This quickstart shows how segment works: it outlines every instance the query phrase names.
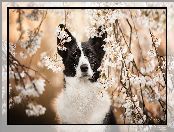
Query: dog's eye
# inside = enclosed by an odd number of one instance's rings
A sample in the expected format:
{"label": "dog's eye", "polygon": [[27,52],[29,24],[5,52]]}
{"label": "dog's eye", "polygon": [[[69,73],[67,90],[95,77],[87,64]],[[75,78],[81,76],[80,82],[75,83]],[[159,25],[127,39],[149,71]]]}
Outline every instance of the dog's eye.
{"label": "dog's eye", "polygon": [[76,54],[75,52],[73,55],[74,58],[77,58],[78,56],[77,52]]}
{"label": "dog's eye", "polygon": [[87,56],[91,58],[93,57],[93,55],[91,51],[87,50],[86,53]]}
{"label": "dog's eye", "polygon": [[76,52],[73,52],[72,56],[75,58],[79,57],[80,52],[78,51],[74,51]]}

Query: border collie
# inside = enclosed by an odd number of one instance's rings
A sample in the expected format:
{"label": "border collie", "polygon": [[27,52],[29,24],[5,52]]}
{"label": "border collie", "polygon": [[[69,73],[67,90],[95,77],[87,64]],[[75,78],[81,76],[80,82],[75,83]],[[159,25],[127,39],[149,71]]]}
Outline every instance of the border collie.
{"label": "border collie", "polygon": [[[98,36],[100,32],[100,37],[89,38],[88,42],[81,42],[83,43],[78,42],[75,38],[63,24],[58,25],[61,29],[61,30],[66,32],[71,39],[71,41],[63,43],[66,50],[57,49],[58,53],[62,58],[63,62],[65,68],[63,72],[64,74],[64,88],[62,92],[58,96],[56,99],[56,111],[60,119],[61,123],[66,124],[115,124],[115,119],[111,109],[111,99],[108,93],[103,89],[97,87],[97,80],[99,77],[100,72],[97,69],[100,67],[102,59],[105,53],[103,46],[105,43],[104,39],[105,39],[107,35],[106,31],[101,34],[101,25],[98,29]],[[60,44],[60,40],[57,36],[57,44]]]}

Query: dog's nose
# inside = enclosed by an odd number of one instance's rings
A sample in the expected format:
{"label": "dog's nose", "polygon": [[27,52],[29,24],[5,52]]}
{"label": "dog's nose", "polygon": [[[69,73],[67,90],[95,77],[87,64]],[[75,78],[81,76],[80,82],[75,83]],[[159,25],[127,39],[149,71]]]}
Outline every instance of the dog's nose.
{"label": "dog's nose", "polygon": [[87,72],[88,70],[88,65],[86,64],[82,64],[80,67],[81,71],[83,72]]}

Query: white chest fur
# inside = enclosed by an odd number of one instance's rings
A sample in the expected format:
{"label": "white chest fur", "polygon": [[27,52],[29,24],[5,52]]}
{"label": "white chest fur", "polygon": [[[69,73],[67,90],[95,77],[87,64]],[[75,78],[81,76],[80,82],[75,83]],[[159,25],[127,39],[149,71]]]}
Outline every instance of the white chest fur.
{"label": "white chest fur", "polygon": [[66,82],[65,87],[66,87],[61,94],[57,97],[56,102],[57,107],[56,105],[57,112],[62,122],[62,123],[77,124],[101,124],[106,115],[110,108],[111,102],[111,100],[108,94],[104,89],[100,89],[96,87],[96,83],[91,83],[90,81],[86,80],[80,80],[74,77],[66,77],[65,80]]}

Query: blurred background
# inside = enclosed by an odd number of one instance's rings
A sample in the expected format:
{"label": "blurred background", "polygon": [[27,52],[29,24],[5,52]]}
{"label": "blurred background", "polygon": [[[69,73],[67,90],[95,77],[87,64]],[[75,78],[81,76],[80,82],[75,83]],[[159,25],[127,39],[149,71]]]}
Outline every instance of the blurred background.
{"label": "blurred background", "polygon": [[[23,103],[15,105],[14,106],[9,112],[9,123],[12,124],[55,124],[59,123],[55,112],[52,107],[53,101],[57,96],[63,87],[63,72],[55,73],[51,70],[49,70],[45,67],[41,66],[40,62],[41,54],[40,56],[41,53],[46,52],[49,56],[54,58],[55,55],[57,51],[57,46],[56,27],[60,24],[65,24],[65,14],[65,10],[49,9],[51,10],[46,12],[48,12],[46,17],[40,28],[40,30],[42,33],[41,41],[40,46],[35,54],[26,58],[27,59],[22,59],[19,53],[23,50],[22,49],[18,43],[16,46],[15,52],[18,53],[15,57],[23,64],[36,70],[44,76],[49,82],[46,82],[46,85],[44,93],[38,98],[37,99],[38,103],[42,104],[46,109],[46,110],[45,114],[38,117],[28,117],[25,112],[26,107]],[[89,23],[89,19],[87,17],[84,12],[84,10],[71,10],[71,13],[73,13],[73,18],[68,17],[67,22],[66,23],[70,23],[71,27],[70,31],[74,32],[78,38],[78,40],[83,41],[87,40],[86,29]],[[20,37],[20,31],[16,29],[20,28],[19,27],[19,23],[17,21],[19,18],[18,14],[19,13],[14,10],[10,10],[9,17],[9,42],[13,44],[17,42],[18,42],[18,38]],[[39,15],[38,21],[27,20],[27,19],[22,20],[23,27],[22,27],[24,31],[30,30],[34,30],[39,24],[42,18]],[[24,10],[26,14],[31,12],[33,10]],[[25,39],[25,35],[23,36],[24,38],[22,39]]]}
{"label": "blurred background", "polygon": [[[48,69],[41,64],[41,54],[46,52],[51,58],[55,59],[57,43],[56,40],[56,28],[60,23],[66,24],[69,30],[75,33],[80,41],[85,41],[88,39],[88,35],[87,30],[90,25],[90,20],[88,16],[83,9],[73,10],[62,10],[64,9],[59,10],[57,9],[45,10],[43,14],[41,13],[38,18],[31,18],[27,19],[21,18],[22,22],[22,30],[20,30],[19,13],[15,10],[11,9],[9,13],[9,42],[12,44],[16,44],[15,51],[17,53],[15,56],[20,62],[22,64],[28,67],[31,67],[37,71],[42,74],[43,77],[49,81],[44,82],[46,83],[45,90],[41,96],[36,99],[38,103],[47,108],[45,114],[37,117],[28,117],[25,112],[27,102],[19,104],[14,105],[9,111],[9,123],[12,124],[55,124],[59,123],[58,119],[52,105],[55,97],[58,95],[63,87],[63,76],[62,72],[54,72],[50,69]],[[34,30],[37,28],[42,20],[42,16],[46,11],[47,14],[43,22],[39,28],[39,30],[41,33],[40,46],[35,54],[30,55],[25,60],[20,54],[23,50],[19,44],[18,44],[21,33],[21,31]],[[161,32],[155,31],[156,36],[162,39],[161,44],[158,50],[161,55],[164,56],[166,55],[166,32]],[[144,43],[149,43],[149,33],[147,28],[146,30],[139,25],[137,30],[143,35],[141,38]],[[6,29],[7,25],[6,19],[3,18],[3,22],[2,29],[3,27],[3,32],[2,36],[3,40],[6,40]],[[136,41],[133,46],[132,50],[137,57],[139,53],[137,49]],[[6,18],[6,13],[7,15],[6,9],[4,4],[2,7],[3,17]],[[168,44],[170,48],[168,54],[172,53],[173,45],[169,42],[173,42],[169,40]],[[119,119],[120,112],[119,114],[119,110],[116,114],[116,117],[119,123],[124,123]],[[27,14],[31,14],[33,10],[22,10],[25,12],[24,17]],[[143,49],[147,49],[146,44],[143,44]],[[124,30],[128,29],[128,25],[123,27]],[[24,32],[23,39],[27,39]],[[153,104],[150,108],[150,109],[154,107]],[[170,36],[173,33],[169,33]],[[34,74],[31,72],[32,75],[36,75]],[[157,110],[153,112],[158,112]],[[173,29],[170,32],[174,31]],[[122,24],[124,25],[124,21]]]}

